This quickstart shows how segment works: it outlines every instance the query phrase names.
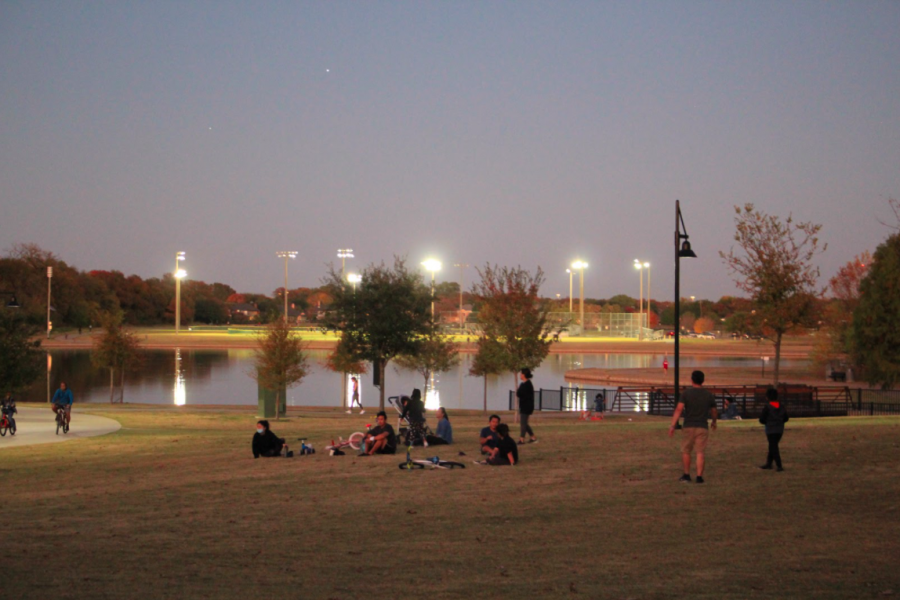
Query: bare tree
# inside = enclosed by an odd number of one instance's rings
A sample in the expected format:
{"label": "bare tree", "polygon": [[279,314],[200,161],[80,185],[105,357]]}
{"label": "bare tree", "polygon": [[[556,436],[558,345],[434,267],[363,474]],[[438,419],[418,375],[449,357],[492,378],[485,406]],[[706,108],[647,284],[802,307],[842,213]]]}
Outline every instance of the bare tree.
{"label": "bare tree", "polygon": [[756,306],[756,318],[765,336],[774,342],[775,350],[774,383],[778,383],[780,371],[780,359],[783,336],[793,329],[804,324],[813,313],[817,294],[815,288],[820,272],[812,263],[813,258],[825,250],[828,245],[819,246],[818,234],[822,225],[806,222],[796,223],[790,215],[783,223],[779,217],[766,214],[754,208],[754,204],[747,204],[742,208],[736,206],[736,232],[734,238],[741,250],[730,249],[728,253],[720,252],[720,256],[734,275],[737,287],[751,294]]}

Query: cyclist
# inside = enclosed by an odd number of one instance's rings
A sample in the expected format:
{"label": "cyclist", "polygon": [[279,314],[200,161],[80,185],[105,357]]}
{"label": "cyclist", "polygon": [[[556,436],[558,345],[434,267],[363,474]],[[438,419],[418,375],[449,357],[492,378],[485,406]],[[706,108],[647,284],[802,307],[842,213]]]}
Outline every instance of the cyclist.
{"label": "cyclist", "polygon": [[55,392],[52,401],[52,408],[55,413],[60,410],[64,411],[66,421],[66,425],[68,428],[71,418],[71,410],[73,402],[73,396],[71,390],[67,389],[67,385],[64,381],[60,383],[59,389]]}
{"label": "cyclist", "polygon": [[12,392],[8,392],[6,398],[2,403],[0,410],[2,410],[2,414],[7,416],[10,426],[10,430],[15,434],[16,428],[16,424],[14,416],[17,412],[16,404]]}

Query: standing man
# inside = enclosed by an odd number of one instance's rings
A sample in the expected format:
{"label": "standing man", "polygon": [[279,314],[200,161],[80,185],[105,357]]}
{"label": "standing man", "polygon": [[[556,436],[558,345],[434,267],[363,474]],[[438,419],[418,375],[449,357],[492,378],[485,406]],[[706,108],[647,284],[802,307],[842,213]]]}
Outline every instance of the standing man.
{"label": "standing man", "polygon": [[692,451],[696,453],[696,483],[704,483],[703,475],[705,460],[705,451],[709,437],[709,431],[707,421],[708,414],[711,413],[711,428],[716,430],[717,414],[714,394],[702,388],[705,378],[703,371],[696,370],[691,374],[692,386],[681,395],[681,399],[674,412],[668,436],[673,437],[679,418],[684,414],[684,419],[681,450],[682,454],[683,474],[679,481],[691,483],[690,468]]}
{"label": "standing man", "polygon": [[361,404],[359,392],[359,383],[356,377],[351,377],[352,387],[352,394],[350,408],[346,413],[351,414],[354,403],[358,405],[360,409],[360,414],[364,414],[364,410]]}
{"label": "standing man", "polygon": [[534,410],[534,388],[531,380],[532,374],[529,368],[523,368],[520,372],[520,377],[522,381],[516,392],[518,400],[518,407],[520,418],[520,434],[519,445],[524,444],[526,433],[530,436],[528,443],[533,443],[537,441],[533,431],[529,424],[529,419]]}
{"label": "standing man", "polygon": [[63,410],[66,418],[66,425],[69,425],[71,417],[71,410],[73,402],[73,396],[71,390],[68,389],[66,382],[60,382],[60,387],[54,394],[52,401],[52,407],[53,411]]}

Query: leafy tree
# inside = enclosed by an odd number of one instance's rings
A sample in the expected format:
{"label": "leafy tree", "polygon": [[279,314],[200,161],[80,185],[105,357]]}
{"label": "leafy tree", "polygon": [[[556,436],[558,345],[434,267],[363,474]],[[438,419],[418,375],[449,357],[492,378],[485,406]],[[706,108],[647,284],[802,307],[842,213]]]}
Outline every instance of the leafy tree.
{"label": "leafy tree", "polygon": [[446,372],[459,363],[458,345],[443,337],[433,330],[425,337],[419,340],[418,349],[413,353],[399,355],[394,361],[400,366],[417,372],[424,377],[424,397],[428,397],[429,381],[433,373],[442,373]]}
{"label": "leafy tree", "polygon": [[474,291],[482,301],[482,308],[479,314],[479,320],[482,326],[484,342],[479,339],[479,350],[492,354],[484,359],[488,364],[500,364],[513,373],[523,368],[537,368],[549,352],[550,342],[549,338],[550,330],[547,323],[548,306],[540,300],[538,293],[544,278],[542,271],[539,267],[534,275],[519,267],[512,268],[487,265],[482,269],[477,269],[481,280],[475,284]]}
{"label": "leafy tree", "polygon": [[32,340],[40,331],[40,327],[29,323],[24,315],[15,313],[18,309],[6,309],[0,305],[0,387],[0,393],[10,392],[19,393],[39,378],[43,371],[44,352],[40,348],[40,339]]}
{"label": "leafy tree", "polygon": [[715,322],[711,318],[707,317],[702,317],[694,321],[693,328],[696,333],[703,333],[708,331],[712,331],[715,327]]}
{"label": "leafy tree", "polygon": [[478,340],[478,349],[468,373],[474,376],[478,376],[483,378],[483,411],[487,413],[487,377],[490,375],[496,375],[508,371],[512,368],[508,363],[509,356],[504,350],[502,344],[494,339],[481,336]]}
{"label": "leafy tree", "polygon": [[814,289],[820,272],[812,263],[813,257],[827,249],[827,244],[820,249],[817,235],[822,226],[808,222],[795,223],[790,215],[783,223],[780,218],[757,211],[752,204],[736,208],[736,232],[734,238],[742,252],[736,253],[733,247],[728,253],[720,252],[721,257],[735,277],[737,287],[751,294],[757,308],[757,317],[764,325],[765,335],[775,343],[774,381],[777,385],[780,372],[781,343],[784,335],[792,329],[805,323],[813,313],[816,294]]}
{"label": "leafy tree", "polygon": [[254,352],[256,369],[250,373],[263,387],[276,392],[276,418],[281,417],[281,390],[293,387],[300,383],[308,373],[308,358],[301,338],[293,333],[289,324],[282,319],[273,319],[259,337],[259,346]]}
{"label": "leafy tree", "polygon": [[228,311],[224,302],[214,297],[204,297],[196,300],[194,311],[194,319],[198,322],[213,324],[220,324],[228,321]]}
{"label": "leafy tree", "polygon": [[820,320],[813,351],[809,355],[816,367],[822,367],[837,359],[852,353],[850,331],[853,317],[859,304],[860,292],[860,285],[872,261],[870,252],[865,252],[842,266],[828,284],[832,299],[823,303],[819,312]]}
{"label": "leafy tree", "polygon": [[[609,299],[607,303],[613,305],[618,305],[619,307],[632,308],[638,308],[638,300],[624,294],[618,294]],[[577,303],[577,297],[576,299],[576,305]],[[616,312],[622,312],[621,310]]]}
{"label": "leafy tree", "polygon": [[405,260],[396,257],[393,267],[389,268],[382,264],[368,266],[361,274],[362,279],[355,290],[332,267],[326,280],[329,296],[331,300],[330,309],[325,318],[326,327],[342,332],[339,344],[344,352],[355,359],[373,362],[379,370],[380,390],[379,406],[383,410],[385,397],[385,368],[388,362],[403,354],[410,354],[417,351],[421,339],[433,330],[430,315],[431,297],[430,288],[424,285],[421,274],[408,270]]}
{"label": "leafy tree", "polygon": [[115,372],[119,371],[120,387],[119,402],[124,402],[125,376],[128,370],[139,368],[142,362],[139,352],[139,344],[136,336],[122,328],[122,312],[113,312],[100,315],[99,319],[104,331],[102,335],[95,338],[91,361],[95,367],[108,369],[110,373],[110,402],[114,403],[115,381]]}
{"label": "leafy tree", "polygon": [[879,385],[884,389],[889,389],[900,383],[900,234],[893,234],[877,248],[872,262],[859,286],[860,293],[857,307],[854,313],[850,330],[851,349],[854,362],[862,368],[862,375],[871,385]]}

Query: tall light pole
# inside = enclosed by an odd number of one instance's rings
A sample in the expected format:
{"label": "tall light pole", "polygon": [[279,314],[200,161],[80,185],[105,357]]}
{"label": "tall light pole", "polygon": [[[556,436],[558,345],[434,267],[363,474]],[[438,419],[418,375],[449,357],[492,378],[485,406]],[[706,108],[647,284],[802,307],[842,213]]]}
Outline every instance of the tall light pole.
{"label": "tall light pole", "polygon": [[338,257],[341,258],[341,277],[344,278],[345,266],[345,258],[354,258],[353,250],[348,248],[349,249],[338,249],[337,254]]}
{"label": "tall light pole", "polygon": [[355,295],[357,284],[362,281],[362,276],[358,274],[351,273],[347,275],[347,280],[352,284],[354,293]]}
{"label": "tall light pole", "polygon": [[181,310],[180,301],[180,287],[181,281],[187,274],[185,270],[180,268],[180,262],[185,260],[185,252],[177,252],[176,257],[174,276],[176,284],[175,331],[176,335],[178,335],[180,330],[180,314]]}
{"label": "tall light pole", "polygon": [[459,326],[461,332],[463,328],[463,300],[464,278],[464,269],[471,265],[464,263],[455,263],[454,266],[460,268],[461,277],[460,280],[459,307]]}
{"label": "tall light pole", "polygon": [[583,336],[585,331],[584,312],[584,269],[588,267],[588,263],[578,260],[572,263],[572,268],[580,271],[580,315],[581,333]]}
{"label": "tall light pole", "polygon": [[48,286],[47,315],[47,339],[51,339],[50,338],[52,327],[50,311],[51,313],[51,293],[52,271],[52,266],[48,266],[47,269]]}
{"label": "tall light pole", "polygon": [[284,317],[285,323],[289,323],[288,316],[288,259],[294,259],[299,253],[295,251],[277,251],[276,256],[284,259]]}
{"label": "tall light pole", "polygon": [[674,309],[675,315],[674,344],[674,397],[676,407],[680,399],[679,365],[680,366],[679,343],[680,291],[680,261],[681,257],[690,258],[697,258],[696,254],[692,250],[686,230],[680,208],[680,202],[676,200],[676,220],[674,257],[675,261],[675,304]]}
{"label": "tall light pole", "polygon": [[634,267],[639,271],[640,283],[640,307],[639,330],[639,339],[643,339],[643,317],[644,313],[643,300],[643,269],[647,269],[648,273],[647,315],[647,324],[649,327],[650,297],[649,299],[650,285],[650,264],[647,262],[643,262],[635,258],[634,263]]}
{"label": "tall light pole", "polygon": [[571,314],[573,311],[573,298],[572,300],[573,292],[573,281],[572,283],[573,275],[573,271],[570,269],[566,269],[566,271],[569,275],[570,282],[569,291],[569,313]]}
{"label": "tall light pole", "polygon": [[435,310],[435,304],[434,300],[435,294],[435,273],[440,270],[442,265],[441,262],[435,259],[428,259],[422,263],[426,270],[431,271],[431,281],[432,295],[431,310],[432,324],[434,324]]}

